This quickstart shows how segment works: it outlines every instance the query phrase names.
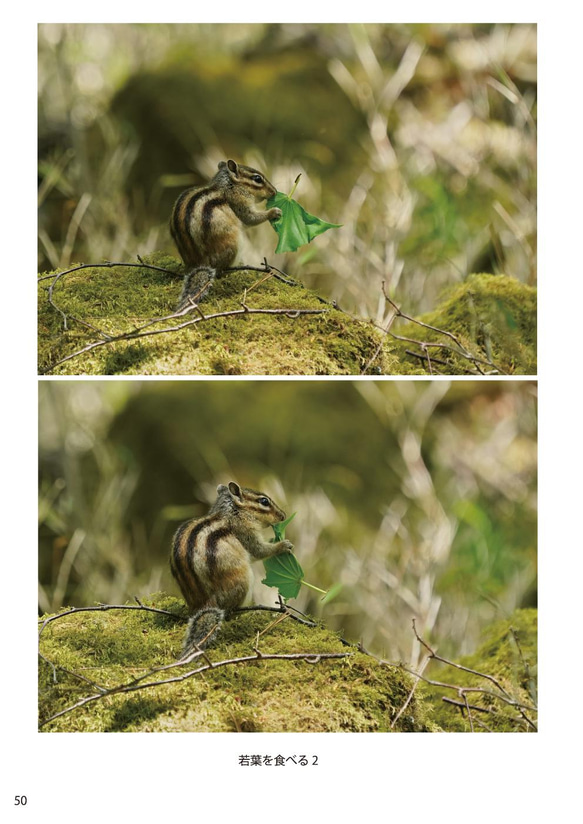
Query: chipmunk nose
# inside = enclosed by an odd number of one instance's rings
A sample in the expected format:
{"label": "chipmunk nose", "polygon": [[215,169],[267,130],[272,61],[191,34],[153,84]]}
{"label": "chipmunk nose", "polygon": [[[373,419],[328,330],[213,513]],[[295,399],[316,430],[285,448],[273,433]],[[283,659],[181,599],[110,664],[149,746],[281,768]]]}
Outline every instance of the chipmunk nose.
{"label": "chipmunk nose", "polygon": [[286,514],[282,509],[281,511],[281,515],[279,519],[280,522],[285,520],[286,518]]}

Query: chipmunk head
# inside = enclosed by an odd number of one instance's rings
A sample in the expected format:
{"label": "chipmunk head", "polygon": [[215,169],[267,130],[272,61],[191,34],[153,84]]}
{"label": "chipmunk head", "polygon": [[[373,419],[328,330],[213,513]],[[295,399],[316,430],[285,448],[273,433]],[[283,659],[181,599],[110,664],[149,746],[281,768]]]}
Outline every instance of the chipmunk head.
{"label": "chipmunk head", "polygon": [[271,498],[264,493],[248,488],[243,488],[233,481],[226,486],[221,484],[217,488],[218,497],[217,502],[221,501],[221,505],[228,508],[231,514],[256,523],[261,526],[268,526],[285,520],[286,514]]}
{"label": "chipmunk head", "polygon": [[238,185],[244,187],[246,191],[252,194],[256,200],[263,200],[272,197],[276,194],[277,190],[261,172],[254,168],[239,164],[230,158],[229,160],[219,162],[218,169],[228,176],[234,185]]}

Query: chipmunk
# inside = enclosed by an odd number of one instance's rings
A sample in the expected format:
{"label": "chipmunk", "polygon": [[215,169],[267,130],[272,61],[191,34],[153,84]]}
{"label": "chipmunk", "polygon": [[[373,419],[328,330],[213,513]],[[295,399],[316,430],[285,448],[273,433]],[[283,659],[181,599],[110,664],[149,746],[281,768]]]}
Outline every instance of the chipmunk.
{"label": "chipmunk", "polygon": [[277,190],[262,173],[253,168],[238,164],[231,159],[218,163],[218,172],[206,186],[188,189],[180,195],[174,206],[170,222],[170,230],[183,261],[189,270],[185,277],[177,311],[184,309],[190,302],[198,302],[205,297],[209,284],[235,261],[239,247],[242,225],[251,226],[280,218],[282,213],[277,206],[265,211],[256,209],[256,204],[275,195]]}
{"label": "chipmunk", "polygon": [[286,519],[286,513],[265,494],[231,482],[217,487],[217,499],[205,517],[188,521],[180,526],[174,536],[170,563],[172,572],[181,590],[191,614],[189,621],[182,657],[206,646],[207,639],[233,609],[250,603],[253,581],[252,561],[292,551],[294,546],[286,539],[271,544],[261,539],[260,530]]}

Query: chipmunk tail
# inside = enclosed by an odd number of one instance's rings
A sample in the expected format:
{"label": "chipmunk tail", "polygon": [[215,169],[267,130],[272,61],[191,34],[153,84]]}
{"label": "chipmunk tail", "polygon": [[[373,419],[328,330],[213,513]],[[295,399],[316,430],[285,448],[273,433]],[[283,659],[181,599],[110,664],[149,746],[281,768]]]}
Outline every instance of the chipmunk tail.
{"label": "chipmunk tail", "polygon": [[216,269],[209,266],[200,266],[189,272],[184,278],[182,290],[176,311],[179,312],[187,308],[188,306],[197,304],[206,298],[208,292],[216,276]]}
{"label": "chipmunk tail", "polygon": [[208,607],[198,611],[189,619],[186,637],[182,653],[182,658],[186,657],[194,652],[205,648],[212,640],[220,628],[225,616],[224,610],[214,607]]}

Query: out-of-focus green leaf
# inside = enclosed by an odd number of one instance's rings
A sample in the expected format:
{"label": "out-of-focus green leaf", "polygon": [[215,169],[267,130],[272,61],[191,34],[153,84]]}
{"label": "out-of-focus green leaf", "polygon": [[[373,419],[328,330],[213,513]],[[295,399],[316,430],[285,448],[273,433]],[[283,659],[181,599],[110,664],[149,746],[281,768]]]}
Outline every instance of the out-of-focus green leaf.
{"label": "out-of-focus green leaf", "polygon": [[320,599],[322,604],[328,604],[339,594],[343,587],[342,583],[336,583],[327,591],[324,597]]}

